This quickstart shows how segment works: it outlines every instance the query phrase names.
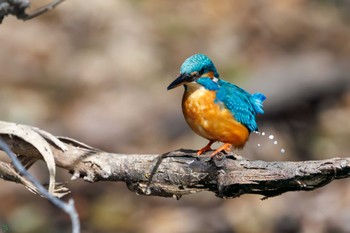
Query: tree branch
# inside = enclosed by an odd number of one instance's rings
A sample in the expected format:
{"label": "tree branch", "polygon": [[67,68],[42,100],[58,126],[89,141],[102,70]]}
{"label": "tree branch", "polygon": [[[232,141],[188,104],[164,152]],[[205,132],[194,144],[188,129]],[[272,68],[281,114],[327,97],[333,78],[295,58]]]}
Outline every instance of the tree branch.
{"label": "tree branch", "polygon": [[36,17],[52,9],[64,1],[65,0],[55,0],[37,9],[30,13],[26,13],[26,9],[30,7],[30,1],[28,0],[0,0],[0,25],[2,22],[4,17],[10,14],[14,15],[15,16],[19,19],[26,21]]}
{"label": "tree branch", "polygon": [[[110,181],[114,182],[121,181],[125,182],[130,190],[143,195],[148,195],[179,198],[183,195],[196,193],[202,191],[211,191],[221,198],[233,198],[245,194],[261,194],[264,198],[271,197],[290,191],[309,191],[323,186],[334,180],[349,177],[350,173],[350,158],[336,158],[324,160],[293,162],[278,162],[250,161],[244,158],[229,154],[220,158],[211,159],[205,156],[197,157],[195,151],[189,150],[181,150],[169,152],[161,155],[137,154],[117,154],[105,152],[91,147],[72,139],[61,137],[56,138],[65,146],[66,150],[62,150],[57,144],[45,137],[49,144],[57,166],[68,170],[73,174],[72,179],[82,178],[86,181],[92,182],[103,181]],[[35,146],[22,138],[17,137],[15,133],[11,135],[2,133],[0,127],[0,136],[11,148],[16,154],[25,157],[38,159],[43,157]],[[0,178],[7,177],[2,172],[0,163]],[[23,128],[23,126],[15,125]]]}

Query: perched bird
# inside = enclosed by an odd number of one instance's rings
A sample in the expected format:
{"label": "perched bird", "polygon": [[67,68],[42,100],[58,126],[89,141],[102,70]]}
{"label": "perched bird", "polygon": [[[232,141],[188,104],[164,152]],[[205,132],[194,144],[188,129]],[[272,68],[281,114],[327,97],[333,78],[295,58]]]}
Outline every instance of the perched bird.
{"label": "perched bird", "polygon": [[256,114],[264,114],[263,107],[263,102],[266,98],[264,94],[260,93],[251,94],[237,86],[221,79],[212,61],[206,55],[200,54],[195,54],[185,60],[180,69],[180,76],[171,83],[166,89],[170,90],[183,84],[185,90],[182,101],[182,109],[186,121],[193,131],[199,135],[209,140],[208,144],[197,152],[198,155],[210,150],[213,143],[217,141],[225,143],[211,154],[211,157],[224,150],[229,151],[232,146],[238,149],[243,148],[248,139],[251,132],[258,131],[258,127],[256,121]]}

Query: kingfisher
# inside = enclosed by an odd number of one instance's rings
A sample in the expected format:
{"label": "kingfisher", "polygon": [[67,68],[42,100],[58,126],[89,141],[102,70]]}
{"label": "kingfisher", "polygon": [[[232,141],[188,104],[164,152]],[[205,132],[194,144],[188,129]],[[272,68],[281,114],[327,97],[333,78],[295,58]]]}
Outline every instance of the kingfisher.
{"label": "kingfisher", "polygon": [[209,156],[212,157],[223,151],[230,151],[232,147],[236,149],[242,149],[248,140],[251,132],[258,131],[258,126],[256,120],[256,115],[264,113],[263,106],[263,102],[266,98],[265,94],[259,93],[251,94],[236,85],[221,79],[213,62],[205,54],[196,54],[187,58],[181,66],[179,77],[174,80],[166,89],[169,90],[177,87],[183,85],[185,90],[182,100],[182,109],[186,122],[195,133],[209,140],[208,144],[197,152],[197,156],[211,150],[211,145],[215,142],[220,142],[224,143]]}

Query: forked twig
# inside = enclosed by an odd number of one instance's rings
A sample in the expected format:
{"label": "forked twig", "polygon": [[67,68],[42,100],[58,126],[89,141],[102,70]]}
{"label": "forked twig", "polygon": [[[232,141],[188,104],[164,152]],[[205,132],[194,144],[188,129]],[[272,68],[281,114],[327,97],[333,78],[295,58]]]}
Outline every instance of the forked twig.
{"label": "forked twig", "polygon": [[15,16],[19,19],[26,21],[34,18],[54,8],[65,0],[55,0],[33,11],[29,13],[26,13],[27,8],[31,7],[30,6],[30,1],[28,0],[0,0],[0,23],[2,23],[3,18],[8,15],[10,15],[10,14]]}

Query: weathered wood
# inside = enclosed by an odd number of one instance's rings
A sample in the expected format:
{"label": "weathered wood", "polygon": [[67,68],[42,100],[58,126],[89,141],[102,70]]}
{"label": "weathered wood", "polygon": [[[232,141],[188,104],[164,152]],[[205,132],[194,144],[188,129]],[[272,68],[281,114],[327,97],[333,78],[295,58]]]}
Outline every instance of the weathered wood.
{"label": "weathered wood", "polygon": [[[86,181],[93,182],[102,181],[125,182],[130,190],[143,195],[147,195],[178,198],[183,195],[206,191],[214,192],[219,198],[233,198],[245,194],[261,194],[264,198],[271,197],[290,191],[309,191],[323,186],[334,180],[349,177],[350,171],[350,158],[336,158],[325,160],[290,162],[280,162],[250,161],[241,157],[236,157],[232,154],[211,159],[205,156],[197,157],[195,151],[189,150],[177,150],[160,155],[138,154],[120,154],[108,153],[67,138],[59,138],[68,149],[63,151],[51,143],[51,148],[57,166],[68,170],[73,174],[72,179],[82,178]],[[40,158],[40,154],[33,146],[19,138],[0,135],[17,155],[28,157]]]}

